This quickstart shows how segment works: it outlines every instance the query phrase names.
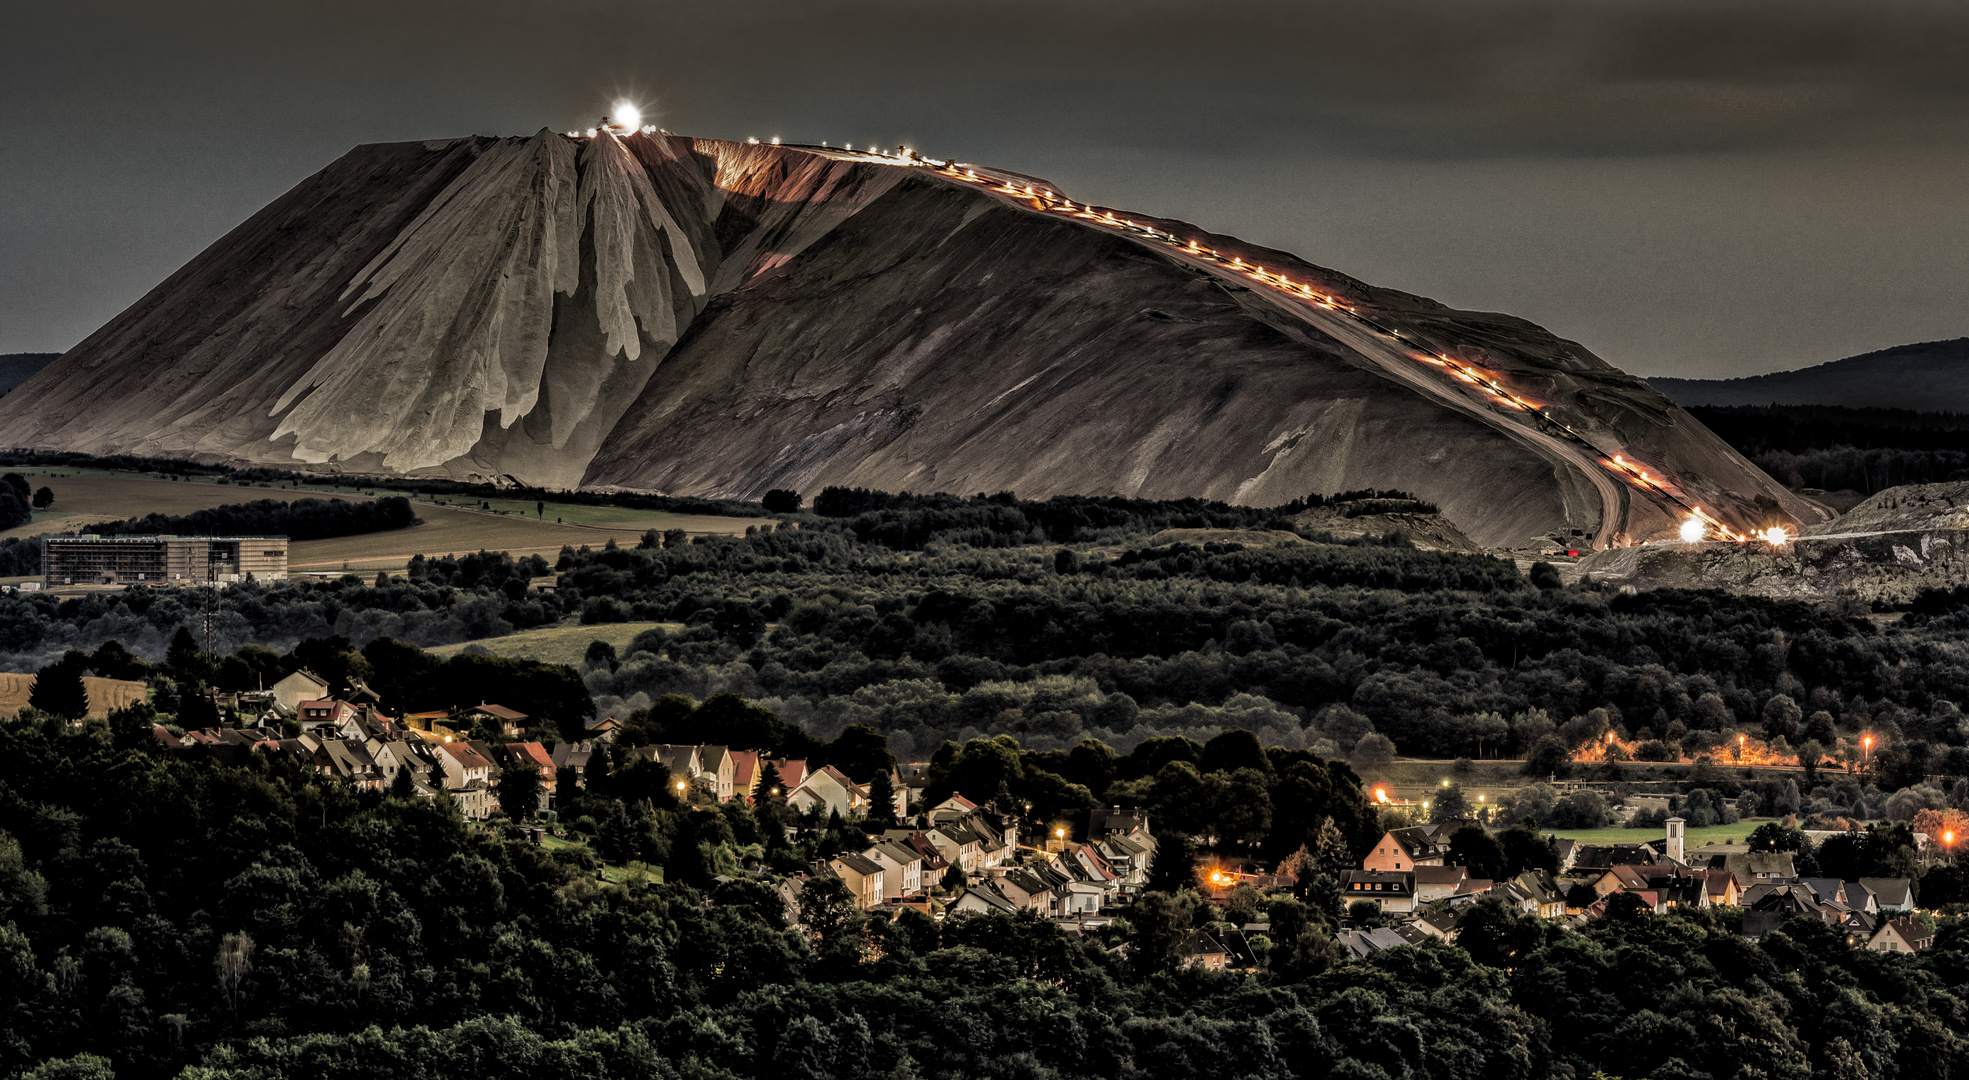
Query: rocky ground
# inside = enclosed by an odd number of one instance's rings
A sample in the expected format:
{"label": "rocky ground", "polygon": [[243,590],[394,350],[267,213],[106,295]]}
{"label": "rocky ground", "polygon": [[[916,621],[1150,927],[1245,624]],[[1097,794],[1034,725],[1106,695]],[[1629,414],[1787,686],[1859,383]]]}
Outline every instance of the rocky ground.
{"label": "rocky ground", "polygon": [[1948,588],[1969,583],[1969,482],[1895,487],[1869,498],[1838,519],[1814,527],[1780,548],[1764,543],[1741,544],[1664,542],[1598,552],[1560,569],[1567,578],[1643,588],[1720,588],[1756,596],[1892,606],[1907,604],[1922,588]]}

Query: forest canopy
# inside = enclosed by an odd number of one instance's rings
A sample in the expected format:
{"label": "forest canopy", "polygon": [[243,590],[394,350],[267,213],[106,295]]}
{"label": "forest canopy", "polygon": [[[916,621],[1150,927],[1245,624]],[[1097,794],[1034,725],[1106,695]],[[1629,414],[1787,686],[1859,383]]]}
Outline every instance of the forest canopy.
{"label": "forest canopy", "polygon": [[348,536],[409,527],[419,521],[408,499],[401,496],[384,496],[374,500],[357,501],[306,498],[290,501],[263,499],[199,510],[183,515],[151,514],[124,520],[96,523],[79,531],[107,536],[138,534],[284,536],[297,541]]}

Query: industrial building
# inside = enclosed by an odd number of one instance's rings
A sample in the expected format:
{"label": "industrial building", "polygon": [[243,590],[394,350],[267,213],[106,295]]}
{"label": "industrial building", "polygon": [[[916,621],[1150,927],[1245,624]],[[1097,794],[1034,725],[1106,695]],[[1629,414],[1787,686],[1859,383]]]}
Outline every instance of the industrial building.
{"label": "industrial building", "polygon": [[44,580],[49,586],[80,584],[191,584],[281,581],[287,576],[287,537],[195,537],[160,535],[127,535],[106,537],[91,535],[43,538],[41,555]]}

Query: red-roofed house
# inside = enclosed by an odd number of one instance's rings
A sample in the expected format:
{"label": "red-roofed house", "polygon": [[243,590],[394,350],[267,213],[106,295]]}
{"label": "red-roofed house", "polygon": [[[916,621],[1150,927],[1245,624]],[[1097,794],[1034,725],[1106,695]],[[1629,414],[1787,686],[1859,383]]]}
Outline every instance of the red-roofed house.
{"label": "red-roofed house", "polygon": [[528,715],[506,707],[494,704],[482,703],[476,707],[466,710],[468,718],[475,721],[482,716],[500,724],[501,733],[508,736],[517,736],[525,733],[530,719]]}
{"label": "red-roofed house", "polygon": [[482,819],[488,816],[493,806],[490,778],[492,763],[465,742],[453,740],[438,744],[435,757],[443,773],[443,786],[459,804],[461,811],[467,818]]}
{"label": "red-roofed house", "polygon": [[757,781],[759,754],[755,751],[728,751],[732,766],[731,788],[735,796],[744,799],[750,799]]}
{"label": "red-roofed house", "polygon": [[868,794],[866,788],[857,784],[834,766],[823,766],[819,770],[809,773],[801,784],[789,787],[788,803],[796,808],[803,811],[816,804],[822,804],[845,819],[863,816],[868,808]]}
{"label": "red-roofed house", "polygon": [[1415,899],[1418,904],[1423,904],[1457,895],[1470,878],[1464,866],[1416,866],[1413,870]]}
{"label": "red-roofed house", "polygon": [[1741,893],[1734,875],[1726,869],[1701,871],[1704,876],[1709,906],[1740,907]]}
{"label": "red-roofed house", "polygon": [[538,742],[505,743],[504,751],[510,764],[514,767],[537,769],[540,775],[541,783],[538,811],[550,810],[556,785],[557,771],[551,754]]}
{"label": "red-roofed house", "polygon": [[1384,834],[1373,850],[1362,861],[1362,869],[1371,871],[1408,872],[1419,866],[1440,866],[1444,864],[1447,846],[1437,843],[1426,825],[1392,830]]}
{"label": "red-roofed house", "polygon": [[296,718],[303,732],[311,731],[324,727],[339,729],[356,718],[357,712],[355,705],[330,699],[301,701],[296,708]]}
{"label": "red-roofed house", "polygon": [[1867,943],[1866,947],[1874,951],[1908,953],[1920,951],[1932,943],[1933,934],[1912,918],[1901,917],[1883,921]]}

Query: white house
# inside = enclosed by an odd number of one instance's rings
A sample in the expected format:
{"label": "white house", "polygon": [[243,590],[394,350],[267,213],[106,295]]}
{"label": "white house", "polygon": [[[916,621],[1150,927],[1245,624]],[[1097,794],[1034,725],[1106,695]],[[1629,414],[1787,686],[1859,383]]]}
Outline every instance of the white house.
{"label": "white house", "polygon": [[884,872],[884,899],[896,899],[907,896],[920,896],[924,889],[923,877],[925,862],[924,856],[906,844],[892,840],[884,840],[862,853],[863,857],[880,866]]}
{"label": "white house", "polygon": [[469,818],[482,819],[489,815],[493,805],[490,782],[492,763],[467,743],[460,741],[449,741],[437,745],[436,760],[443,773],[443,786],[458,802],[464,815]]}
{"label": "white house", "polygon": [[884,870],[880,864],[859,854],[845,853],[828,860],[827,866],[848,888],[855,897],[857,906],[865,911],[882,903],[884,899]]}
{"label": "white house", "polygon": [[270,688],[274,702],[290,713],[295,712],[301,702],[321,699],[327,696],[329,688],[325,681],[306,669],[300,669],[280,679]]}

